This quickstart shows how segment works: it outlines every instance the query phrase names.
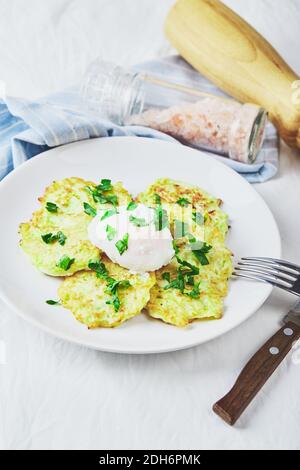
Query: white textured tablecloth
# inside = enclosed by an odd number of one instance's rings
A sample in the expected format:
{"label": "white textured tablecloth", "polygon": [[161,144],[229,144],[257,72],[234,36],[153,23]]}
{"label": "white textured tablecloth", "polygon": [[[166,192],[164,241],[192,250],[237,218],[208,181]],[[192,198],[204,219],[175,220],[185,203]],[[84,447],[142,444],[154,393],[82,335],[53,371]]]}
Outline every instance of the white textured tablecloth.
{"label": "white textured tablecloth", "polygon": [[[29,325],[0,302],[0,448],[9,449],[213,449],[300,449],[300,351],[294,351],[269,381],[255,401],[234,428],[230,428],[211,412],[213,402],[227,392],[246,361],[278,327],[281,315],[287,311],[295,299],[276,291],[263,308],[243,325],[223,337],[193,349],[170,354],[147,356],[123,356],[92,351],[57,340]],[[162,34],[163,19],[173,0],[51,0],[44,2],[37,0],[0,0],[0,79],[6,83],[9,95],[39,96],[76,82],[89,62],[99,54],[126,65],[162,56],[172,51]],[[262,32],[300,75],[300,0],[227,0],[226,2]],[[282,145],[280,175],[264,185],[257,185],[257,189],[272,209],[281,230],[285,258],[300,262],[300,156]]]}

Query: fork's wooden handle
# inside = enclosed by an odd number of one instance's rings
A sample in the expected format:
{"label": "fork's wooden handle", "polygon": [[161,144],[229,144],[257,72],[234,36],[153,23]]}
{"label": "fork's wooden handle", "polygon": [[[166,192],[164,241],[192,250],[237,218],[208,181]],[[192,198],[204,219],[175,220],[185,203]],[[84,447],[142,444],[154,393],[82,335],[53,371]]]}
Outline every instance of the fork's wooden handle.
{"label": "fork's wooden handle", "polygon": [[283,327],[263,345],[261,349],[253,356],[244,368],[238,378],[235,384],[228,394],[214,404],[213,408],[214,412],[220,416],[227,424],[234,425],[243,412],[279,365],[291,349],[294,342],[300,338],[300,327],[294,323],[290,322]]}

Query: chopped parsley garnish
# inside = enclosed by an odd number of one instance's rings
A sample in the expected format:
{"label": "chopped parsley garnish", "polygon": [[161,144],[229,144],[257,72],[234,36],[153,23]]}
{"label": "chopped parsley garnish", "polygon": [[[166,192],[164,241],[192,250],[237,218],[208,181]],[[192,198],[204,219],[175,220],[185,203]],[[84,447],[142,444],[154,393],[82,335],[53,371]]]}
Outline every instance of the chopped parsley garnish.
{"label": "chopped parsley garnish", "polygon": [[199,273],[199,268],[196,266],[184,260],[183,260],[177,256],[176,255],[176,259],[179,264],[180,264],[180,268],[179,269],[186,274],[191,275],[198,275]]}
{"label": "chopped parsley garnish", "polygon": [[198,299],[200,295],[200,291],[199,288],[200,282],[198,282],[198,283],[194,285],[193,289],[191,291],[184,293],[188,296],[194,299]]}
{"label": "chopped parsley garnish", "polygon": [[115,238],[117,231],[115,228],[109,225],[107,225],[106,228],[106,235],[108,240],[111,241]]}
{"label": "chopped parsley garnish", "polygon": [[106,304],[113,305],[115,312],[118,312],[120,308],[121,302],[120,304],[120,300],[118,294],[113,294],[111,300],[106,301]]}
{"label": "chopped parsley garnish", "polygon": [[161,199],[160,195],[156,194],[154,195],[156,206],[154,210],[154,217],[153,221],[155,226],[156,231],[160,231],[169,226],[169,222],[168,215],[167,211],[162,207],[161,203]]}
{"label": "chopped parsley garnish", "polygon": [[[200,294],[199,286],[201,282],[195,283],[194,275],[195,276],[199,274],[199,270],[197,267],[186,261],[181,259],[177,256],[176,257],[177,261],[180,265],[175,279],[171,280],[170,273],[163,273],[162,278],[169,283],[165,286],[164,285],[164,290],[172,289],[178,289],[183,294],[195,299],[199,298]],[[186,290],[186,286],[193,286],[193,290]]]}
{"label": "chopped parsley garnish", "polygon": [[209,261],[206,255],[209,253],[212,248],[213,247],[209,245],[204,242],[196,243],[190,243],[190,246],[194,255],[203,267],[204,266],[209,264]]}
{"label": "chopped parsley garnish", "polygon": [[180,271],[178,271],[177,278],[173,280],[167,285],[164,288],[164,290],[167,290],[172,288],[177,289],[181,291],[181,293],[184,293],[185,284],[184,277],[183,273]]}
{"label": "chopped parsley garnish", "polygon": [[186,207],[191,204],[190,203],[186,198],[181,198],[177,200],[176,203],[181,206],[184,207]]}
{"label": "chopped parsley garnish", "polygon": [[102,221],[118,213],[116,208],[109,210],[105,211],[105,212],[102,216],[100,220]]}
{"label": "chopped parsley garnish", "polygon": [[67,238],[63,233],[63,232],[60,231],[55,234],[49,233],[42,235],[41,236],[41,237],[44,242],[44,243],[49,244],[53,243],[57,241],[59,242],[59,244],[63,246],[64,245]]}
{"label": "chopped parsley garnish", "polygon": [[69,270],[71,266],[75,261],[75,258],[70,258],[69,256],[65,255],[63,255],[60,259],[58,263],[57,262],[57,266],[65,271]]}
{"label": "chopped parsley garnish", "polygon": [[144,227],[149,225],[149,223],[144,219],[146,218],[141,218],[135,217],[131,215],[129,218],[129,221],[133,223],[135,226],[140,227]]}
{"label": "chopped parsley garnish", "polygon": [[191,275],[187,275],[186,277],[186,281],[187,285],[194,286],[195,284],[194,278],[192,274]]}
{"label": "chopped parsley garnish", "polygon": [[170,281],[171,277],[169,272],[164,272],[162,275],[162,279],[163,279],[170,283]]}
{"label": "chopped parsley garnish", "polygon": [[119,297],[119,289],[126,289],[132,286],[128,280],[115,281],[115,280],[111,278],[108,280],[108,284],[107,293],[111,294],[112,298],[112,299],[105,302],[109,304],[113,305],[115,312],[118,312],[121,304]]}
{"label": "chopped parsley garnish", "polygon": [[88,215],[92,217],[95,217],[97,213],[97,210],[89,204],[86,202],[83,203],[84,208],[84,212]]}
{"label": "chopped parsley garnish", "polygon": [[60,231],[58,232],[57,233],[57,239],[60,245],[62,246],[64,245],[67,238],[64,234],[64,233]]}
{"label": "chopped parsley garnish", "polygon": [[109,179],[102,179],[101,182],[96,188],[99,192],[104,192],[113,190],[113,185],[112,187],[111,180]]}
{"label": "chopped parsley garnish", "polygon": [[86,186],[87,191],[92,195],[94,202],[102,204],[110,203],[115,206],[118,204],[118,200],[116,195],[104,195],[103,192],[108,190],[106,189],[104,190],[100,188],[104,186],[101,184],[94,188],[89,187],[91,186]]}
{"label": "chopped parsley garnish", "polygon": [[118,200],[116,195],[108,195],[106,196],[97,194],[96,198],[96,202],[97,202],[101,204],[105,204],[110,203],[115,206],[118,204]]}
{"label": "chopped parsley garnish", "polygon": [[160,231],[169,226],[169,221],[167,211],[164,209],[163,209],[161,205],[159,205],[155,208],[154,219],[154,223],[156,231]]}
{"label": "chopped parsley garnish", "polygon": [[203,215],[199,212],[193,212],[192,215],[192,220],[198,225],[202,226],[204,224],[205,220]]}
{"label": "chopped parsley garnish", "polygon": [[55,242],[57,239],[56,235],[54,235],[51,233],[46,233],[48,234],[41,235],[41,237],[44,242],[44,243],[49,244]]}
{"label": "chopped parsley garnish", "polygon": [[89,269],[93,270],[97,275],[97,277],[106,279],[108,277],[108,273],[104,263],[97,261],[96,262],[90,261],[88,264]]}
{"label": "chopped parsley garnish", "polygon": [[49,212],[53,213],[57,213],[58,209],[58,206],[54,203],[48,201],[47,203],[46,201],[46,210]]}
{"label": "chopped parsley garnish", "polygon": [[192,243],[193,244],[197,243],[197,240],[192,234],[188,233],[187,236],[189,240],[191,246]]}
{"label": "chopped parsley garnish", "polygon": [[173,240],[172,243],[175,254],[177,255],[179,252],[180,251],[178,246],[177,245],[175,240]]}
{"label": "chopped parsley garnish", "polygon": [[89,261],[88,267],[92,270],[96,272],[97,277],[105,280],[107,285],[106,293],[110,294],[111,298],[105,302],[108,304],[113,305],[115,312],[119,311],[121,303],[119,297],[119,292],[118,294],[119,289],[123,289],[131,287],[130,281],[126,280],[122,280],[118,281],[111,277],[110,277],[108,272],[103,262],[95,261],[97,262]]}
{"label": "chopped parsley garnish", "polygon": [[118,250],[121,256],[128,248],[128,245],[129,235],[130,234],[126,233],[123,238],[117,241],[115,245]]}
{"label": "chopped parsley garnish", "polygon": [[138,205],[135,201],[131,201],[128,205],[127,207],[127,211],[132,211],[138,207]]}
{"label": "chopped parsley garnish", "polygon": [[174,238],[176,239],[184,237],[189,234],[189,226],[186,222],[177,220],[175,220],[174,223]]}
{"label": "chopped parsley garnish", "polygon": [[157,194],[154,195],[155,204],[160,205],[161,205],[161,196]]}
{"label": "chopped parsley garnish", "polygon": [[51,300],[50,298],[50,300],[46,300],[46,303],[49,305],[59,305],[60,303],[60,301]]}
{"label": "chopped parsley garnish", "polygon": [[125,289],[130,287],[131,285],[129,281],[127,280],[123,280],[117,281],[112,278],[110,278],[109,277],[108,282],[107,292],[112,293],[116,293],[117,289]]}

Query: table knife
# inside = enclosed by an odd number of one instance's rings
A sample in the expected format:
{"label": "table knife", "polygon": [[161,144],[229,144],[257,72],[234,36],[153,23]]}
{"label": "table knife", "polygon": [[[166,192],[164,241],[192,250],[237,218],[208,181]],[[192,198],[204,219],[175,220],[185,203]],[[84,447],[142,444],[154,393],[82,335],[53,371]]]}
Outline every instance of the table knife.
{"label": "table knife", "polygon": [[290,351],[295,343],[300,337],[300,302],[298,302],[292,310],[283,318],[283,327],[263,345],[249,361],[240,374],[232,389],[221,399],[213,405],[214,412],[230,425],[234,425],[241,415],[286,356]]}

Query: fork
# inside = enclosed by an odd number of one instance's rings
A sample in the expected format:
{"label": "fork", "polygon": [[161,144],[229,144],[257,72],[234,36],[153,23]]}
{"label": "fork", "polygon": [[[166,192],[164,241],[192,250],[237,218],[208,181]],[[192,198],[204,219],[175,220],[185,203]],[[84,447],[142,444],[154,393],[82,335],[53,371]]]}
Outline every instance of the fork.
{"label": "fork", "polygon": [[[300,301],[284,318],[283,321],[284,325],[254,354],[243,369],[230,391],[213,405],[214,412],[230,425],[234,425],[241,415],[292,348],[294,344],[300,337]],[[300,267],[292,263],[285,261],[271,258],[257,257],[243,258],[237,263],[234,274],[235,276],[267,283],[294,294],[300,297]]]}
{"label": "fork", "polygon": [[262,282],[270,284],[300,297],[300,267],[290,262],[273,258],[259,257],[248,257],[240,259],[242,260],[238,262],[233,274],[237,277],[239,277]]}

